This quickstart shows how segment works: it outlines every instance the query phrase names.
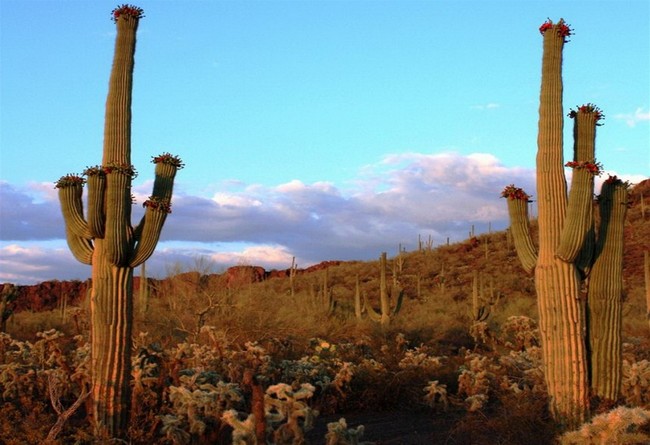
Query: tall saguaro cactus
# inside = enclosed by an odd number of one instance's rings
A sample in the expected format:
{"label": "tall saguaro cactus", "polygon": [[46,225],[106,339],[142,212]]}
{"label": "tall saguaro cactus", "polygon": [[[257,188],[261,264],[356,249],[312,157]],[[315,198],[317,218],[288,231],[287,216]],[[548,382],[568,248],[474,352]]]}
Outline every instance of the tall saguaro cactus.
{"label": "tall saguaro cactus", "polygon": [[[153,158],[155,177],[152,195],[144,202],[145,214],[135,228],[131,224],[131,182],[136,173],[131,163],[131,107],[133,71],[137,29],[143,10],[131,5],[123,5],[113,10],[112,17],[117,26],[114,60],[111,72],[106,107],[102,166],[88,167],[82,175],[68,175],[60,178],[56,185],[65,222],[68,244],[74,256],[81,262],[92,266],[91,317],[91,355],[93,414],[99,434],[114,438],[126,437],[129,417],[133,311],[133,269],[149,258],[154,250],[170,207],[174,178],[177,170],[183,167],[181,159],[168,153]],[[87,217],[83,210],[82,188],[87,181]]]}
{"label": "tall saguaro cactus", "polygon": [[[536,250],[529,229],[527,211],[528,194],[511,184],[503,190],[502,196],[507,198],[515,246],[524,269],[530,272],[534,269],[546,378],[552,415],[568,427],[576,427],[589,417],[589,400],[590,394],[616,401],[620,387],[620,307],[622,283],[622,226],[626,207],[618,205],[627,200],[627,185],[614,177],[607,180],[601,194],[599,231],[594,228],[593,205],[594,175],[600,174],[600,165],[595,162],[595,129],[604,115],[592,104],[583,105],[568,115],[574,119],[574,160],[563,164],[562,50],[572,29],[562,20],[554,24],[549,20],[539,28],[544,37],[539,115],[537,167],[539,246]],[[574,168],[568,195],[564,166]]]}

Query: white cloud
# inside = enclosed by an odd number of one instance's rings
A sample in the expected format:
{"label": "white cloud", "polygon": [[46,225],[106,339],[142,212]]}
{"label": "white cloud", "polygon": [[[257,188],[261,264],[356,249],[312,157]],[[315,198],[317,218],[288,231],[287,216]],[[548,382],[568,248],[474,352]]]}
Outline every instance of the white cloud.
{"label": "white cloud", "polygon": [[[479,233],[490,224],[495,230],[507,226],[507,208],[499,196],[504,186],[513,182],[534,194],[534,172],[530,169],[505,167],[494,155],[479,153],[466,156],[456,153],[423,154],[418,152],[388,155],[376,164],[364,167],[352,185],[345,189],[326,182],[304,183],[297,180],[271,187],[253,184],[223,185],[208,196],[189,195],[177,190],[173,199],[173,212],[167,219],[158,248],[150,261],[153,270],[164,271],[166,264],[191,263],[198,258],[206,258],[220,268],[242,263],[261,265],[267,268],[287,268],[295,255],[302,267],[325,260],[372,259],[382,251],[395,251],[400,243],[407,248],[414,248],[418,235],[431,236],[437,244],[449,238],[454,242],[464,239],[473,224]],[[29,250],[47,238],[63,238],[63,224],[55,197],[49,195],[38,202],[30,196],[36,193],[33,187],[22,190],[5,183],[1,189],[3,205],[1,239],[13,245],[0,253],[0,260],[21,266],[25,264],[44,265],[50,268],[24,275],[22,280],[64,278],[64,271],[55,266],[57,261],[69,270],[89,270],[88,266],[70,266],[76,262],[68,252],[64,241],[60,240],[56,252],[44,248],[30,256],[15,249],[24,246]],[[15,205],[22,203],[23,210],[6,212],[5,198]],[[135,196],[142,194],[139,190],[150,190],[150,184],[134,187]],[[140,205],[134,208],[134,222],[142,210]],[[18,217],[21,224],[5,220]]]}
{"label": "white cloud", "polygon": [[0,247],[0,283],[9,282],[16,284],[32,284],[41,281],[59,279],[59,280],[86,279],[90,274],[90,267],[77,262],[68,251],[64,241],[58,243],[60,247],[52,246],[48,243],[24,241],[23,242],[4,245]]}
{"label": "white cloud", "polygon": [[500,104],[496,103],[489,103],[485,104],[479,104],[471,106],[471,109],[482,110],[488,110],[493,109],[500,108]]}
{"label": "white cloud", "polygon": [[622,113],[614,115],[614,119],[624,120],[629,127],[635,127],[638,123],[643,122],[650,121],[650,111],[644,111],[644,107],[638,107],[634,113]]}

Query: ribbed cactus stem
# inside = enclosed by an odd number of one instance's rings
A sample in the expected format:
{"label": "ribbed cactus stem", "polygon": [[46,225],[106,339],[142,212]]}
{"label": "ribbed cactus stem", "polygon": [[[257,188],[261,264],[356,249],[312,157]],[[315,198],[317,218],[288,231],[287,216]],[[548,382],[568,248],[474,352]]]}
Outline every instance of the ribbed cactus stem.
{"label": "ribbed cactus stem", "polygon": [[153,253],[157,244],[165,221],[168,213],[168,202],[159,207],[154,207],[155,204],[151,204],[147,209],[139,227],[143,227],[138,236],[138,242],[130,259],[129,266],[133,268],[137,267],[146,261]]}
{"label": "ribbed cactus stem", "polygon": [[573,168],[572,178],[565,223],[563,227],[560,243],[555,254],[562,260],[568,262],[574,262],[584,247],[588,234],[593,225],[593,210],[594,176],[600,173],[595,160],[595,148],[596,126],[602,115],[598,109],[590,105],[586,105],[569,114],[574,120],[574,160],[565,165]]}
{"label": "ribbed cactus stem", "polygon": [[104,239],[96,239],[93,259],[91,303],[92,327],[91,342],[92,395],[94,404],[94,419],[100,429],[110,437],[125,437],[128,427],[131,389],[130,385],[131,369],[133,300],[132,295],[132,283],[133,269],[129,267],[119,267],[112,265],[104,254]]}
{"label": "ribbed cactus stem", "polygon": [[104,206],[105,204],[105,198],[106,178],[104,172],[96,169],[91,172],[87,168],[86,172],[88,189],[88,224],[90,233],[93,238],[103,238],[106,219]]}
{"label": "ribbed cactus stem", "polygon": [[537,253],[531,236],[528,210],[529,196],[523,190],[512,185],[504,189],[501,196],[507,199],[510,222],[510,232],[513,238],[516,252],[524,270],[529,273],[534,270],[537,260]]}
{"label": "ribbed cactus stem", "polygon": [[115,171],[107,175],[106,208],[105,245],[105,253],[111,263],[117,266],[127,266],[131,250],[132,229],[130,223],[131,197],[130,198],[131,182],[131,176],[125,173]]}
{"label": "ribbed cactus stem", "polygon": [[70,229],[66,227],[66,240],[71,252],[77,261],[81,262],[82,264],[91,265],[94,247],[92,241],[89,239],[75,235]]}
{"label": "ribbed cactus stem", "polygon": [[[540,102],[537,165],[539,248],[535,270],[535,279],[546,381],[550,401],[549,405],[552,416],[566,428],[576,428],[589,417],[589,387],[594,395],[613,400],[618,398],[621,374],[621,310],[623,234],[627,188],[615,178],[608,179],[604,185],[600,199],[601,224],[597,232],[593,226],[593,176],[601,171],[595,160],[595,128],[602,117],[601,110],[589,103],[570,113],[574,120],[574,159],[565,165],[574,169],[570,195],[567,202],[562,156],[562,48],[571,31],[563,21],[554,24],[549,20],[540,27],[544,40]],[[514,219],[521,217],[522,210],[513,210]]]}
{"label": "ribbed cactus stem", "polygon": [[386,259],[387,255],[386,252],[382,252],[380,259],[380,296],[381,318],[381,324],[386,325],[390,323],[390,304],[388,296],[386,278]]}
{"label": "ribbed cactus stem", "polygon": [[153,161],[156,165],[155,170],[155,178],[152,196],[144,203],[146,210],[144,217],[135,229],[134,236],[138,243],[132,256],[129,265],[132,267],[136,267],[148,259],[153,253],[158,242],[167,214],[171,212],[171,200],[174,180],[177,170],[183,167],[183,163],[179,158],[168,153],[164,153],[154,158]]}
{"label": "ribbed cactus stem", "polygon": [[550,397],[550,407],[553,417],[571,427],[577,427],[588,418],[588,378],[585,341],[583,337],[582,314],[580,299],[580,281],[575,265],[559,260],[555,254],[565,222],[567,199],[563,160],[562,51],[566,38],[570,33],[568,26],[561,19],[558,23],[546,22],[540,29],[544,36],[538,132],[537,177],[539,238],[538,260],[535,269],[535,279],[547,386]]}
{"label": "ribbed cactus stem", "polygon": [[546,233],[544,237],[540,237],[540,251],[550,252],[554,251],[559,242],[560,231],[563,226],[567,199],[566,192],[566,182],[563,166],[563,122],[564,117],[562,100],[563,92],[562,72],[563,50],[565,39],[563,30],[566,25],[562,19],[558,23],[554,24],[543,33],[542,81],[540,95],[538,132],[537,173],[537,185],[539,221],[540,232]]}
{"label": "ribbed cactus stem", "polygon": [[355,316],[357,319],[361,319],[362,313],[361,293],[360,286],[359,275],[357,274],[355,278],[355,293],[354,300]]}
{"label": "ribbed cactus stem", "polygon": [[619,398],[622,373],[622,344],[621,335],[622,327],[623,261],[624,239],[624,223],[628,200],[628,185],[612,176],[603,185],[599,198],[600,222],[595,262],[591,271],[589,284],[588,315],[590,321],[589,332],[592,378],[591,382],[592,392],[599,397],[613,401]]}
{"label": "ribbed cactus stem", "polygon": [[478,270],[475,269],[473,272],[472,285],[472,312],[474,319],[478,318],[479,304],[479,275]]}
{"label": "ribbed cactus stem", "polygon": [[145,215],[135,230],[131,225],[131,183],[136,174],[131,164],[131,109],[132,83],[137,26],[143,12],[140,8],[130,5],[121,5],[113,11],[113,18],[117,25],[117,36],[107,98],[102,165],[88,168],[84,174],[88,179],[88,222],[84,221],[81,194],[82,179],[73,175],[64,176],[56,183],[66,224],[66,234],[71,251],[78,260],[92,265],[92,288],[90,293],[92,390],[94,409],[93,416],[99,435],[123,440],[127,434],[130,407],[131,343],[133,320],[133,267],[143,263],[153,253],[170,207],[174,176],[183,165],[179,158],[166,153],[155,158],[156,172],[153,195],[144,204],[146,208]]}
{"label": "ribbed cactus stem", "polygon": [[646,317],[650,325],[650,253],[646,250],[644,253],[644,273],[646,301]]}
{"label": "ribbed cactus stem", "polygon": [[106,102],[104,134],[104,144],[102,164],[107,171],[106,204],[105,253],[112,264],[125,267],[129,262],[132,232],[130,224],[131,198],[131,110],[134,56],[136,44],[136,33],[141,13],[134,7],[133,13],[125,12],[115,17],[117,32],[113,63],[109,83],[109,89]]}
{"label": "ribbed cactus stem", "polygon": [[[160,199],[171,199],[172,195],[174,180],[177,170],[183,166],[179,159],[168,154],[164,154],[154,159],[155,166],[155,177],[152,195],[153,196]],[[163,156],[167,156],[164,161],[162,160],[158,160]]]}
{"label": "ribbed cactus stem", "polygon": [[66,185],[57,185],[60,203],[62,212],[66,226],[75,236],[87,238],[91,238],[88,225],[84,218],[82,197],[83,189],[83,182]]}
{"label": "ribbed cactus stem", "polygon": [[131,111],[134,56],[136,44],[136,34],[140,16],[133,14],[123,14],[115,19],[117,27],[117,34],[115,42],[114,57],[109,83],[109,90],[105,110],[104,147],[102,165],[107,165],[113,163],[125,165],[131,165]]}
{"label": "ribbed cactus stem", "polygon": [[65,224],[66,237],[67,243],[74,257],[83,264],[92,264],[93,245],[90,236],[88,225],[84,219],[83,214],[83,209],[82,196],[84,179],[76,175],[67,175],[59,179],[56,183],[62,212]]}

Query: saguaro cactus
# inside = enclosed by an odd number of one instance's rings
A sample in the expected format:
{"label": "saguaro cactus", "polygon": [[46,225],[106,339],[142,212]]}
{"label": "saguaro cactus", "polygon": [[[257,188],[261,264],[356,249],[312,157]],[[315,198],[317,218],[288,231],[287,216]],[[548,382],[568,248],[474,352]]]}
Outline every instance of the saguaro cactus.
{"label": "saguaro cactus", "polygon": [[371,319],[380,323],[385,326],[389,324],[391,319],[392,318],[399,313],[402,304],[404,292],[396,286],[393,287],[392,293],[397,295],[397,299],[395,307],[391,310],[390,303],[390,298],[388,293],[386,280],[387,256],[386,252],[382,252],[380,256],[380,307],[381,313],[378,313],[370,304],[366,299],[364,302],[368,314]]}
{"label": "saguaro cactus", "polygon": [[[83,175],[68,175],[60,178],[56,185],[65,222],[68,244],[74,256],[82,263],[92,265],[91,316],[91,359],[94,418],[99,434],[119,439],[126,436],[130,405],[131,342],[133,319],[133,269],[150,257],[154,250],[169,210],[175,173],[184,166],[179,158],[168,153],[153,158],[155,177],[152,195],[144,204],[145,214],[137,226],[131,226],[131,182],[136,173],[131,163],[131,107],[133,70],[137,28],[144,11],[136,6],[122,5],[112,11],[112,17],[117,26],[114,60],[110,77],[106,108],[102,165],[88,168]],[[88,210],[85,218],[82,199],[82,187],[86,181],[88,186]]]}
{"label": "saguaro cactus", "polygon": [[[583,105],[568,115],[574,119],[574,159],[564,165],[563,158],[562,51],[571,30],[562,20],[554,24],[549,20],[540,27],[544,40],[539,116],[537,166],[539,249],[535,248],[530,234],[527,213],[528,194],[511,184],[503,190],[502,196],[507,197],[513,237],[519,258],[527,272],[534,270],[547,386],[550,397],[550,409],[555,418],[570,428],[585,422],[589,415],[589,387],[595,395],[616,400],[620,384],[620,361],[620,309],[621,287],[619,264],[622,260],[622,236],[617,231],[624,218],[624,211],[612,204],[626,198],[627,188],[620,180],[611,177],[603,188],[600,210],[601,218],[597,242],[595,238],[593,211],[594,175],[600,174],[600,166],[595,160],[595,130],[603,116],[601,111],[592,104]],[[574,168],[568,197],[564,166]],[[585,289],[589,289],[589,316],[585,314]],[[595,383],[603,378],[607,383]]]}

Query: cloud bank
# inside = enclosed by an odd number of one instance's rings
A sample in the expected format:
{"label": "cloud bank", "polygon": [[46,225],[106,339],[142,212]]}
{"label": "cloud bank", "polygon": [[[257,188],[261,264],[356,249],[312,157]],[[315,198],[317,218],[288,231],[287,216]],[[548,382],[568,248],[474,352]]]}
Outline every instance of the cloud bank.
{"label": "cloud bank", "polygon": [[[506,205],[499,196],[504,186],[513,183],[534,194],[534,170],[504,166],[493,155],[445,153],[437,154],[405,153],[386,156],[380,163],[364,167],[356,178],[343,189],[325,181],[306,184],[298,180],[273,186],[232,182],[220,186],[216,192],[208,196],[191,195],[177,189],[173,202],[173,212],[168,218],[157,250],[147,264],[151,276],[163,276],[177,269],[188,270],[208,264],[214,273],[236,264],[258,264],[268,269],[289,267],[294,255],[300,268],[326,260],[365,260],[375,258],[383,251],[396,252],[400,244],[409,250],[416,249],[418,236],[431,236],[436,244],[465,239],[474,224],[477,232],[486,231],[489,224],[496,231],[508,225]],[[91,269],[76,262],[65,245],[63,220],[52,184],[29,184],[22,188],[0,181],[0,281],[26,284],[52,279],[86,279]],[[152,185],[147,183],[133,187],[137,202],[144,202]],[[133,220],[137,221],[142,207],[135,206]],[[644,178],[626,178],[637,181]]]}

